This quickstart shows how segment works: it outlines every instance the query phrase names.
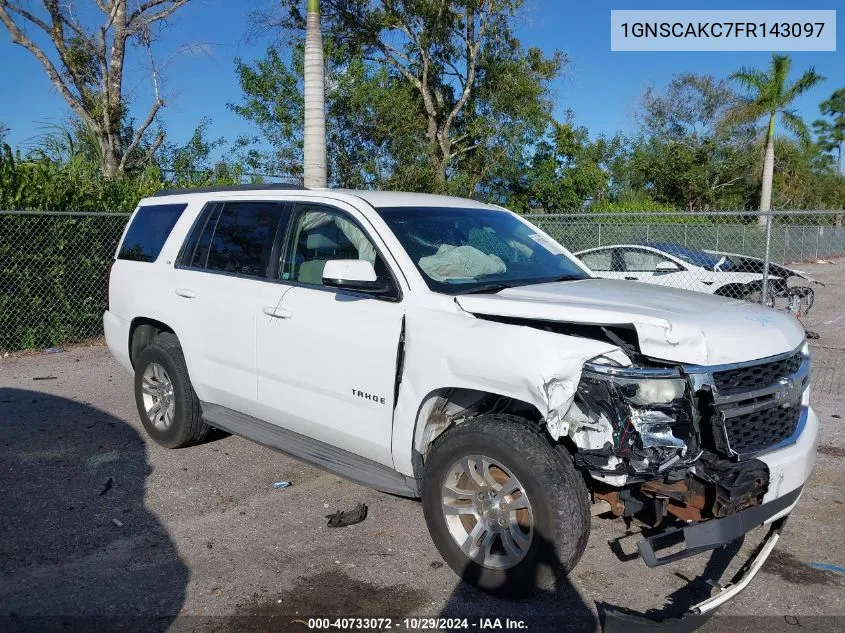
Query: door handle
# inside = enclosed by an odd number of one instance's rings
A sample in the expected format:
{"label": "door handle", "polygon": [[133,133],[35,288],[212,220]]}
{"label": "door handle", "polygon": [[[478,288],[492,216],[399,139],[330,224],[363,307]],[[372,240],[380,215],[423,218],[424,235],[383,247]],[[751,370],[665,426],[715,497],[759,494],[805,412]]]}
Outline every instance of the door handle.
{"label": "door handle", "polygon": [[194,298],[198,295],[192,290],[184,288],[177,288],[175,291],[176,294],[181,297],[191,299],[189,298]]}
{"label": "door handle", "polygon": [[284,319],[291,318],[294,314],[289,310],[274,306],[266,306],[261,310],[266,314],[275,318],[280,318]]}

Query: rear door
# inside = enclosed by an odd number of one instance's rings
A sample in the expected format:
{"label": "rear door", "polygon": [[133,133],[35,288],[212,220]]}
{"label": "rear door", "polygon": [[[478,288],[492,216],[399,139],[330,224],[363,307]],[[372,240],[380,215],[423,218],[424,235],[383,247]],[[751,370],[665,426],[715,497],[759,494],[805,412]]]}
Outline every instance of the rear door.
{"label": "rear door", "polygon": [[[397,355],[402,328],[404,309],[393,262],[388,263],[384,246],[351,207],[317,204],[298,204],[294,207],[278,277],[285,288],[276,318],[263,318],[258,325],[257,373],[261,418],[307,436],[392,467],[391,442]],[[364,259],[373,263],[378,277],[390,279],[395,291],[389,295],[375,296],[323,286],[322,269],[330,259]]]}
{"label": "rear door", "polygon": [[287,204],[275,201],[253,200],[211,203],[204,208],[182,250],[171,284],[172,300],[178,307],[173,311],[180,321],[175,327],[183,347],[193,385],[201,400],[251,414],[255,413],[257,396],[256,361],[256,322],[267,314],[263,311],[275,309],[281,294],[281,287],[269,279],[278,273],[278,236],[286,230]]}

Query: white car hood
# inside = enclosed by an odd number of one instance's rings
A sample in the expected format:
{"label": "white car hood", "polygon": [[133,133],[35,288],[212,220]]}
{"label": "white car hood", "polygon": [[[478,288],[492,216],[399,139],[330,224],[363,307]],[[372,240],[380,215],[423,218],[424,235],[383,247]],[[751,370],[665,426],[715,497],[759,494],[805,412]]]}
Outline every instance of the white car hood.
{"label": "white car hood", "polygon": [[653,358],[692,365],[720,365],[759,359],[793,350],[803,342],[805,333],[800,323],[791,315],[739,300],[671,288],[620,280],[587,279],[583,280],[524,286],[506,289],[496,294],[457,296],[456,301],[463,310],[476,314],[579,324],[617,325],[632,324],[637,331],[641,353]]}

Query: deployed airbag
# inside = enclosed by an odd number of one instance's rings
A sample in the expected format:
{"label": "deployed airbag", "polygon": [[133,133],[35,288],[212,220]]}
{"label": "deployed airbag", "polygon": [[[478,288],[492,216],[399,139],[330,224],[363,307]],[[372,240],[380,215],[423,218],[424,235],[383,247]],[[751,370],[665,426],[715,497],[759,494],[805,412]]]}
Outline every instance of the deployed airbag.
{"label": "deployed airbag", "polygon": [[419,266],[428,276],[437,281],[443,281],[459,279],[472,279],[480,276],[498,274],[506,272],[506,266],[503,260],[495,255],[489,255],[469,245],[455,246],[443,244],[434,255],[423,257],[419,260]]}

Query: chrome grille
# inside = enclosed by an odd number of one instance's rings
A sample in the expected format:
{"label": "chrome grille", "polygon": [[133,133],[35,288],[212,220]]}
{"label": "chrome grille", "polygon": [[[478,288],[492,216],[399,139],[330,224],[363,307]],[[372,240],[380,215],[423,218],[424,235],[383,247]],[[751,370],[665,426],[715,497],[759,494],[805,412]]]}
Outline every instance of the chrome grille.
{"label": "chrome grille", "polygon": [[726,417],[724,426],[730,449],[737,454],[744,455],[758,452],[778,444],[790,438],[795,432],[799,422],[801,410],[800,404],[786,408],[777,406],[731,417]]}
{"label": "chrome grille", "polygon": [[793,374],[799,370],[803,360],[803,353],[799,350],[787,358],[761,364],[718,371],[713,373],[714,384],[720,395],[725,396],[766,387],[774,383],[781,378]]}
{"label": "chrome grille", "polygon": [[709,387],[713,395],[712,409],[702,412],[702,424],[711,424],[716,450],[729,456],[742,459],[763,451],[793,442],[800,433],[802,421],[806,416],[806,408],[802,404],[803,395],[809,384],[810,360],[799,350],[753,363],[746,363],[730,366],[688,368],[697,388]]}

